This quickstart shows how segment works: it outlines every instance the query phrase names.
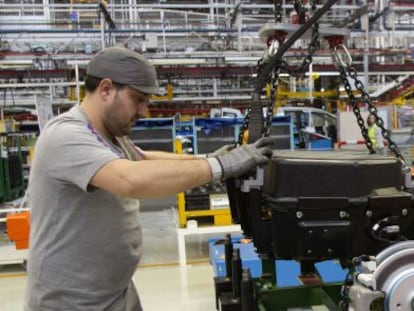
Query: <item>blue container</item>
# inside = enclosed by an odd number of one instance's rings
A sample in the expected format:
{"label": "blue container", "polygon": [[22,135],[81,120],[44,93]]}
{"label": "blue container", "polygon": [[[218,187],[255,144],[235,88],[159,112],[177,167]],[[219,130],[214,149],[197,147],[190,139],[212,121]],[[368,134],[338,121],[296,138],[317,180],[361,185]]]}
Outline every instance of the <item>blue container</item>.
{"label": "blue container", "polygon": [[[232,237],[233,247],[235,249],[240,249],[240,255],[243,268],[249,268],[252,278],[259,278],[262,274],[262,266],[261,261],[258,256],[255,250],[253,243],[240,243],[241,237]],[[217,239],[210,239],[209,242],[210,257],[210,261],[213,267],[216,277],[225,277],[226,275],[225,257],[224,250],[224,244],[216,244]]]}

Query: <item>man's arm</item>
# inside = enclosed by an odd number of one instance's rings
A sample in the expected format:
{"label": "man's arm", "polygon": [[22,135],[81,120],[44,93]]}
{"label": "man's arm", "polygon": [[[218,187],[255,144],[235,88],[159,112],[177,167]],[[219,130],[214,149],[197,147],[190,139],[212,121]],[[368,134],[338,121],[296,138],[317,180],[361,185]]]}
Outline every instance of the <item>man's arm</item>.
{"label": "man's arm", "polygon": [[230,145],[225,145],[214,151],[210,153],[206,154],[190,155],[192,154],[179,154],[167,152],[153,151],[143,151],[139,149],[140,153],[142,154],[144,159],[150,160],[161,159],[176,159],[180,160],[185,159],[197,159],[209,157],[216,157],[220,155],[222,155],[230,151],[234,148],[234,144]]}
{"label": "man's arm", "polygon": [[171,195],[189,189],[200,186],[212,180],[225,179],[240,176],[247,173],[259,165],[265,165],[272,154],[272,150],[269,146],[273,144],[275,138],[269,137],[258,139],[255,143],[241,146],[223,154],[205,159],[155,160],[132,161],[124,159],[119,159],[111,161],[101,167],[91,179],[90,184],[97,187],[118,195],[134,198],[151,198]]}
{"label": "man's arm", "polygon": [[143,154],[145,160],[182,160],[184,159],[188,160],[192,160],[197,159],[197,157],[191,154],[179,154],[170,152],[154,151],[144,151]]}
{"label": "man's arm", "polygon": [[139,161],[131,161],[124,159],[117,159],[106,164],[101,168],[97,172],[92,178],[90,182],[91,185],[105,190],[118,195],[133,198],[152,198],[172,195],[185,190],[200,186],[209,182],[212,178],[212,173],[208,161],[203,159],[195,160],[161,160]]}

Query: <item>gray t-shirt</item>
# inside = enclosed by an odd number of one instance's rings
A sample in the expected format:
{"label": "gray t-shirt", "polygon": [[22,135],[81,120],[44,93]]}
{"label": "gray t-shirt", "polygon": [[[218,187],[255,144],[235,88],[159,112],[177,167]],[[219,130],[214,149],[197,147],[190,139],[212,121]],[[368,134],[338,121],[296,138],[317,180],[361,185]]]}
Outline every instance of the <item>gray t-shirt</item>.
{"label": "gray t-shirt", "polygon": [[28,262],[28,278],[25,303],[25,310],[140,310],[139,300],[131,280],[139,261],[142,238],[139,220],[139,201],[119,197],[109,192],[91,187],[89,183],[94,174],[104,165],[113,160],[126,157],[124,151],[101,136],[90,124],[78,105],[69,111],[51,120],[44,129],[38,139],[29,182],[29,202],[31,210],[31,223],[30,246]]}

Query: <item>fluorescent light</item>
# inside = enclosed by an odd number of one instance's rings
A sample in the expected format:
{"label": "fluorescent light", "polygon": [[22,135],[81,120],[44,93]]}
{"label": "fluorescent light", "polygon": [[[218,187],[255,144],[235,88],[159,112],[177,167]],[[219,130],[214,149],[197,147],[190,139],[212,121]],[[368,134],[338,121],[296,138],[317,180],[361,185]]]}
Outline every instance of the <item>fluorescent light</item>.
{"label": "fluorescent light", "polygon": [[33,62],[30,60],[20,60],[14,59],[16,60],[0,60],[0,68],[17,68],[15,67],[22,68],[26,68],[31,67],[33,66]]}
{"label": "fluorescent light", "polygon": [[83,59],[85,60],[80,59],[76,60],[77,59],[73,60],[67,60],[67,65],[72,66],[78,65],[79,66],[86,66],[89,62],[91,60],[87,59]]}
{"label": "fluorescent light", "polygon": [[149,59],[150,62],[154,65],[190,65],[205,64],[207,59],[203,58],[165,58],[163,59]]}
{"label": "fluorescent light", "polygon": [[252,63],[257,64],[257,61],[261,58],[257,56],[227,56],[224,58],[226,63]]}

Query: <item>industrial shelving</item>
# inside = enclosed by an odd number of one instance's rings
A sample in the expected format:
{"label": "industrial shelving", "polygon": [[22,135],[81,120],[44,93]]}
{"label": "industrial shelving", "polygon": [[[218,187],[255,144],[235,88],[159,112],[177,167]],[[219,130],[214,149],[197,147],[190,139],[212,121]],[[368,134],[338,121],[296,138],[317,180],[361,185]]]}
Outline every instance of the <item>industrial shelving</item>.
{"label": "industrial shelving", "polygon": [[[251,80],[256,71],[256,63],[262,57],[265,45],[256,35],[264,22],[274,18],[274,6],[266,1],[242,1],[241,9],[236,11],[237,1],[211,0],[207,1],[168,2],[140,1],[115,1],[108,3],[107,9],[117,29],[110,28],[99,13],[98,3],[87,1],[67,1],[51,2],[47,0],[33,0],[29,7],[21,1],[4,0],[1,5],[0,24],[2,55],[0,66],[34,73],[34,70],[50,71],[73,67],[75,62],[81,71],[95,51],[108,44],[122,44],[143,53],[156,65],[161,86],[171,83],[175,86],[172,100],[158,99],[154,107],[183,102],[187,106],[212,102],[245,108],[249,103],[251,92]],[[410,53],[414,44],[414,37],[411,14],[414,9],[408,1],[366,1],[366,13],[352,21],[351,17],[362,9],[361,1],[338,1],[331,13],[326,15],[320,23],[329,23],[347,20],[352,30],[347,42],[361,73],[368,77],[368,89],[386,88],[388,83],[403,75],[414,74]],[[314,65],[324,83],[338,75],[331,65],[330,53],[320,48],[314,58]],[[292,64],[298,64],[301,55],[306,54],[307,39],[300,39],[286,55]],[[283,4],[283,22],[290,22],[294,1],[285,0]],[[0,79],[6,83],[16,83],[17,76],[2,71]],[[73,83],[77,89],[79,79],[70,80],[63,75],[57,83]],[[74,104],[66,98],[53,97],[58,105]],[[21,104],[30,104],[30,100],[21,97]],[[6,94],[6,104],[12,103],[10,94]],[[341,86],[333,85],[332,91]],[[387,66],[393,62],[393,67]],[[157,111],[162,114],[162,108]]]}

